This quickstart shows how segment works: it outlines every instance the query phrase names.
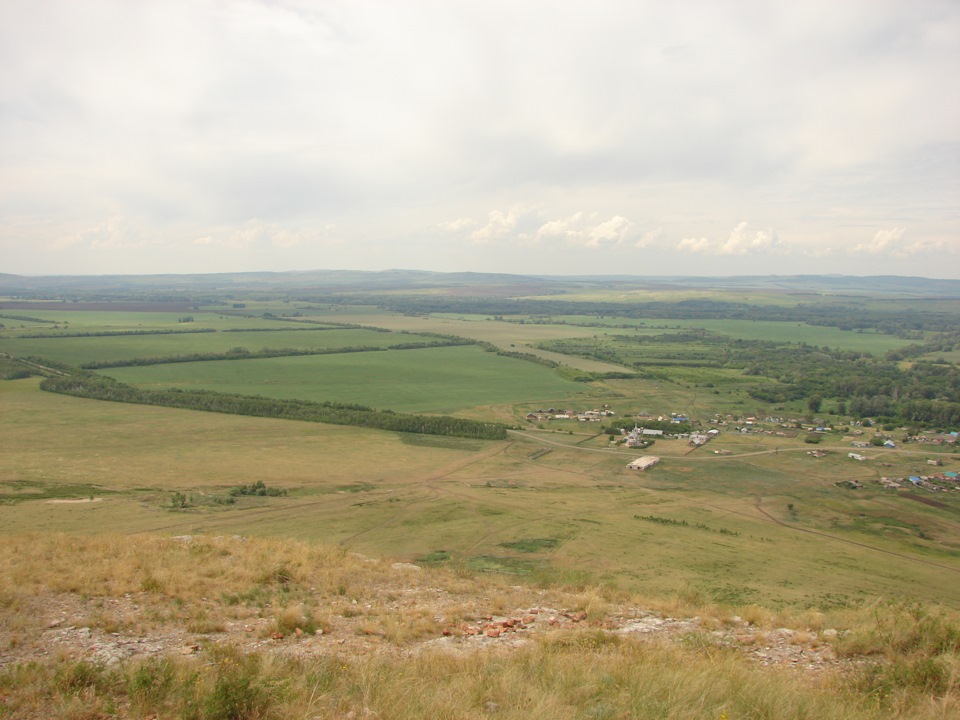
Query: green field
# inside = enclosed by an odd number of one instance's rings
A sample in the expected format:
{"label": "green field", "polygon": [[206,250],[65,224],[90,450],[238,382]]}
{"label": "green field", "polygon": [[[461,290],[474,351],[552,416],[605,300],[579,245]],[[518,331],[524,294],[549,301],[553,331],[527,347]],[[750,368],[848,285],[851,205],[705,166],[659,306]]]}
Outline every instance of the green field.
{"label": "green field", "polygon": [[[468,337],[510,352],[533,353],[569,367],[555,368],[466,346],[152,365],[101,370],[122,382],[149,388],[179,388],[357,404],[407,413],[453,414],[515,426],[506,441],[483,441],[105,402],[40,392],[37,378],[0,381],[0,532],[49,531],[277,536],[331,543],[366,554],[508,575],[532,583],[590,582],[656,597],[676,596],[733,607],[837,608],[889,597],[960,606],[960,493],[899,492],[881,487],[879,477],[924,474],[933,455],[943,460],[942,470],[960,470],[960,454],[918,445],[865,451],[872,459],[862,464],[849,460],[848,416],[836,416],[838,398],[826,397],[819,418],[842,426],[816,444],[827,456],[809,456],[808,431],[793,427],[811,413],[805,398],[777,404],[754,399],[749,390],[782,380],[713,364],[719,347],[738,349],[733,342],[697,338],[643,343],[615,340],[616,335],[651,336],[702,329],[736,340],[799,343],[880,355],[931,335],[920,331],[895,335],[794,322],[628,318],[582,314],[504,317],[479,312],[402,313],[366,300],[362,306],[304,300],[284,302],[277,293],[224,299],[245,305],[249,318],[206,310],[186,313],[51,309],[5,311],[57,324],[1,319],[0,351],[17,357],[34,356],[72,365],[101,361],[273,348],[322,349],[437,341],[423,332]],[[643,452],[612,446],[602,423],[524,419],[528,411],[551,407],[585,410],[606,404],[628,424],[633,413],[688,414],[697,424],[719,423],[720,437],[696,450],[684,439],[660,440]],[[847,302],[780,293],[671,292],[608,290],[595,296],[640,302],[697,298],[789,307],[799,302]],[[616,349],[623,362],[650,361],[636,366],[637,377],[572,376],[571,368],[598,374],[624,369],[616,363],[534,347],[554,339],[575,346]],[[213,329],[211,333],[85,337],[25,338],[26,334]],[[746,416],[782,415],[789,429],[771,422],[764,433],[742,435],[732,427]],[[259,482],[288,492],[285,497],[230,497],[230,488]],[[642,475],[624,468],[630,460],[651,452],[663,461]],[[302,312],[301,320],[369,326],[316,330],[277,315]],[[931,398],[951,397],[949,384],[931,385]],[[186,507],[174,507],[174,492],[187,496]],[[858,299],[855,304],[875,310],[884,304]],[[896,316],[908,332],[914,316]],[[955,359],[956,350],[933,354]]]}
{"label": "green field", "polygon": [[[707,447],[692,454],[682,441],[661,442],[656,447],[664,462],[644,475],[623,468],[636,452],[605,449],[605,437],[547,431],[496,442],[427,437],[287,421],[239,417],[78,399],[38,392],[35,379],[0,383],[5,450],[0,468],[0,524],[4,532],[40,530],[239,534],[305,538],[338,543],[364,553],[417,561],[443,549],[450,563],[544,579],[586,571],[596,579],[653,596],[685,593],[732,606],[756,603],[780,607],[835,607],[879,597],[909,597],[959,606],[960,539],[955,498],[943,510],[896,495],[872,483],[856,493],[835,484],[841,478],[875,479],[878,469],[848,462],[842,447],[820,461],[805,455],[805,446],[782,439],[723,437],[714,447],[731,449],[735,456],[715,456]],[[259,481],[290,492],[283,498],[242,498],[234,506],[214,503],[232,487]],[[889,452],[885,472],[914,472],[926,456]],[[184,511],[170,508],[173,492],[187,493],[195,503]],[[959,458],[948,460],[948,467],[960,467]],[[667,524],[635,516],[661,518]]]}
{"label": "green field", "polygon": [[496,356],[473,345],[412,350],[194,363],[111,369],[105,373],[125,383],[154,387],[187,387],[281,398],[297,398],[320,401],[350,402],[403,412],[451,413],[483,405],[525,402],[546,402],[564,399],[584,390],[583,385],[563,379],[549,369],[533,363]]}
{"label": "green field", "polygon": [[911,342],[894,336],[871,332],[845,331],[837,328],[786,322],[771,322],[744,320],[670,320],[671,324],[684,328],[699,328],[736,338],[748,340],[765,340],[773,342],[805,342],[810,345],[873,353],[881,355],[887,351],[902,347]]}
{"label": "green field", "polygon": [[346,347],[385,347],[399,343],[434,342],[438,340],[416,335],[379,332],[362,329],[309,329],[305,330],[284,330],[263,332],[240,331],[202,333],[183,333],[159,335],[133,335],[98,337],[29,338],[0,338],[0,351],[23,357],[36,356],[71,364],[80,364],[98,361],[126,360],[136,358],[165,357],[195,353],[223,353],[235,348],[242,348],[255,352],[266,348],[319,349],[332,349]]}

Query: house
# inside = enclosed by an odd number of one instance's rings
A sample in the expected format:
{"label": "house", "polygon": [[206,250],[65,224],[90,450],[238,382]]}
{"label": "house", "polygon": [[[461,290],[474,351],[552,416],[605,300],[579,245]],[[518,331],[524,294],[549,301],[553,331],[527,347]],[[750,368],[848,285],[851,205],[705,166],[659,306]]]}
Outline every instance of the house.
{"label": "house", "polygon": [[889,448],[894,448],[896,447],[895,442],[891,439],[887,439],[883,444],[884,447]]}
{"label": "house", "polygon": [[856,453],[850,452],[852,453],[848,453],[848,458],[850,458],[859,461],[864,461],[868,459],[867,457]]}
{"label": "house", "polygon": [[660,461],[660,457],[650,456],[642,456],[629,463],[626,467],[633,470],[646,470],[655,465]]}
{"label": "house", "polygon": [[937,466],[942,466],[942,460],[938,459],[928,459],[927,462],[928,465]]}

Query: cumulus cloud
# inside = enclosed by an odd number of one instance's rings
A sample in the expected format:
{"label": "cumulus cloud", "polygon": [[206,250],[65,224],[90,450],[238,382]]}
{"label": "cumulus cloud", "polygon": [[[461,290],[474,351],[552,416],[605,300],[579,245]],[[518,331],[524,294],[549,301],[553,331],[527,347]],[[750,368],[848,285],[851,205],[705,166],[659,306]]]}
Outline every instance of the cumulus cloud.
{"label": "cumulus cloud", "polygon": [[782,249],[778,236],[773,229],[761,229],[754,231],[750,230],[747,222],[742,220],[732,231],[725,241],[717,241],[704,237],[683,238],[676,247],[678,251],[696,254],[705,254],[722,256],[727,255],[737,255],[741,256],[766,253],[775,250]]}
{"label": "cumulus cloud", "polygon": [[[561,243],[565,246],[596,249],[626,246],[632,242],[636,247],[641,247],[653,241],[659,234],[659,230],[648,233],[637,239],[633,239],[634,224],[625,217],[617,214],[603,220],[597,211],[589,215],[580,211],[561,219],[544,220],[542,210],[517,205],[506,211],[494,210],[489,212],[485,223],[469,234],[469,241],[475,244],[509,241],[518,241],[527,245],[540,245],[546,243]],[[452,231],[463,230],[480,224],[467,217],[439,224],[441,229]]]}
{"label": "cumulus cloud", "polygon": [[658,227],[645,232],[634,240],[633,245],[637,248],[644,248],[656,245],[663,237],[663,229]]}
{"label": "cumulus cloud", "polygon": [[858,244],[853,249],[854,253],[884,254],[900,251],[900,244],[905,232],[904,228],[896,227],[889,230],[881,230],[876,233],[870,242]]}
{"label": "cumulus cloud", "polygon": [[901,258],[947,253],[954,254],[960,252],[960,244],[938,237],[924,237],[908,240],[905,228],[895,227],[888,230],[877,231],[871,241],[857,245],[850,251],[854,254],[863,254]]}
{"label": "cumulus cloud", "polygon": [[54,249],[63,249],[78,246],[93,249],[110,249],[135,248],[144,246],[146,242],[139,234],[131,228],[123,216],[118,215],[107,219],[95,225],[73,233],[60,236],[53,244]]}
{"label": "cumulus cloud", "polygon": [[699,238],[685,238],[680,241],[677,246],[678,251],[698,254],[702,253],[713,252],[714,243],[704,236]]}
{"label": "cumulus cloud", "polygon": [[564,238],[569,244],[592,248],[599,248],[605,246],[616,246],[625,242],[633,227],[633,223],[624,217],[616,215],[605,221],[596,222],[597,216],[596,212],[588,218],[582,212],[578,212],[563,220],[553,220],[543,224],[538,230],[535,236],[537,240],[556,238]]}
{"label": "cumulus cloud", "polygon": [[517,205],[505,212],[498,210],[489,211],[486,224],[471,233],[469,238],[472,243],[479,244],[485,244],[505,238],[528,237],[525,228],[536,214],[532,209]]}

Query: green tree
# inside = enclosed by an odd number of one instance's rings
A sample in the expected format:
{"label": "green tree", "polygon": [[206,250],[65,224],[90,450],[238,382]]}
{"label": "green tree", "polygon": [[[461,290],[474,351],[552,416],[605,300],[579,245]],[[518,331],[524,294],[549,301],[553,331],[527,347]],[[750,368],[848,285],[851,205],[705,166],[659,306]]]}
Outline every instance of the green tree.
{"label": "green tree", "polygon": [[807,402],[807,406],[809,410],[813,413],[818,413],[822,407],[823,399],[822,395],[818,394],[813,394],[808,398]]}

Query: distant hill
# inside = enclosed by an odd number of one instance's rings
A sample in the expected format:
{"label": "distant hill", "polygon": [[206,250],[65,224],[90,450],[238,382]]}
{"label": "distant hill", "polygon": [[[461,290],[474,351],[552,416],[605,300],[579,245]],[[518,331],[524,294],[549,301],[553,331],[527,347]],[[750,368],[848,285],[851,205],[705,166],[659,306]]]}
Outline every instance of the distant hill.
{"label": "distant hill", "polygon": [[441,289],[460,296],[499,297],[560,294],[593,288],[650,289],[676,288],[729,290],[746,289],[825,294],[863,294],[908,297],[960,298],[960,280],[896,276],[787,275],[708,277],[680,276],[539,276],[497,273],[456,272],[452,273],[397,269],[384,271],[326,270],[191,274],[70,276],[26,276],[0,273],[0,294],[9,297],[63,299],[163,293],[181,298],[198,294],[244,291],[297,290],[343,293],[366,293],[434,291]]}

